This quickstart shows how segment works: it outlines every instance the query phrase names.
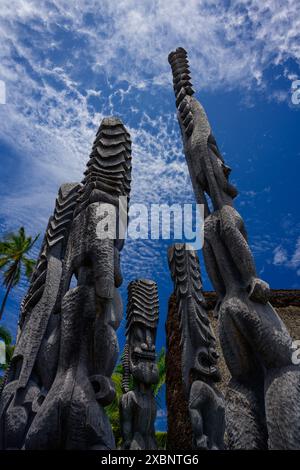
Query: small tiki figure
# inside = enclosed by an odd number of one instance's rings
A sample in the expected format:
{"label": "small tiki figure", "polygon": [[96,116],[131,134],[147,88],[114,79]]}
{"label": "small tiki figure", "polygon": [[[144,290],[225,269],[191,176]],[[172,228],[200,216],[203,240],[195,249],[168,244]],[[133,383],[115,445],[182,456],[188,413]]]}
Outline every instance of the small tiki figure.
{"label": "small tiki figure", "polygon": [[124,394],[121,399],[120,408],[121,426],[123,441],[123,448],[132,450],[157,449],[154,426],[156,417],[156,405],[153,391],[153,387],[158,381],[158,371],[156,363],[155,342],[158,317],[158,296],[156,283],[149,280],[137,280],[130,283],[128,289],[128,299],[126,333],[127,341],[124,352],[123,365],[123,388]]}

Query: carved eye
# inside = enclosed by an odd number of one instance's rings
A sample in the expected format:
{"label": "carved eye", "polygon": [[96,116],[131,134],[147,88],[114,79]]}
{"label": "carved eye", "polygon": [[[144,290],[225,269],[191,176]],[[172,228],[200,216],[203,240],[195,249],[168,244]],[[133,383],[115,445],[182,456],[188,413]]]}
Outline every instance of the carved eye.
{"label": "carved eye", "polygon": [[144,337],[142,329],[138,327],[136,327],[134,331],[134,338],[135,340],[140,342],[143,341],[143,337]]}
{"label": "carved eye", "polygon": [[201,351],[198,356],[199,360],[199,363],[204,367],[210,367],[211,363],[210,357],[209,356],[208,351]]}
{"label": "carved eye", "polygon": [[94,381],[91,382],[92,385],[95,393],[98,393],[100,390],[100,386],[99,382],[94,380]]}

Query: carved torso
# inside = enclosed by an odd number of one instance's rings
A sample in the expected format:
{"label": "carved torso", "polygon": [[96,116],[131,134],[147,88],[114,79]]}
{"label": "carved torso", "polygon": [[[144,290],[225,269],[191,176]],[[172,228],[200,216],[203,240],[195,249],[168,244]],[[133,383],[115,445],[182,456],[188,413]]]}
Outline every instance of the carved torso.
{"label": "carved torso", "polygon": [[151,390],[144,392],[135,388],[122,397],[122,406],[125,412],[125,406],[126,408],[126,413],[130,414],[131,418],[132,440],[130,446],[131,450],[140,448],[141,449],[152,449],[156,447],[154,435],[154,425],[157,410],[156,403]]}

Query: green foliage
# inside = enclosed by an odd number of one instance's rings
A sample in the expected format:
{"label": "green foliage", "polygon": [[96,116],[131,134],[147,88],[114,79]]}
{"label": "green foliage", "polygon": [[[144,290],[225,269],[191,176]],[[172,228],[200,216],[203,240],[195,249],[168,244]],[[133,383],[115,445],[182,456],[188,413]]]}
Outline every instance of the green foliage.
{"label": "green foliage", "polygon": [[[122,441],[121,434],[119,415],[119,404],[123,393],[122,388],[122,382],[123,368],[121,363],[116,366],[112,379],[115,387],[116,395],[114,401],[106,407],[106,412],[109,418],[114,434],[116,442],[117,447],[120,446]],[[165,369],[165,351],[163,347],[160,352],[157,360],[157,364],[159,375],[159,380],[157,384],[153,387],[154,393],[159,406],[158,395],[162,387],[165,383],[166,372]],[[162,445],[166,445],[163,441],[162,432],[155,433],[160,436],[157,437],[162,440]],[[133,382],[131,378],[130,389],[133,389]],[[158,448],[161,448],[160,443]]]}
{"label": "green foliage", "polygon": [[109,418],[114,434],[117,447],[121,446],[121,434],[119,416],[119,404],[122,394],[122,375],[123,369],[122,364],[118,364],[116,367],[114,372],[112,376],[112,380],[114,384],[116,394],[115,398],[111,404],[106,407],[106,412]]}
{"label": "green foliage", "polygon": [[2,318],[3,313],[10,290],[19,283],[23,272],[27,278],[30,278],[35,264],[35,261],[27,256],[28,252],[30,251],[37,240],[39,236],[38,234],[33,240],[32,237],[26,235],[24,227],[21,227],[18,232],[7,235],[4,239],[0,241],[0,270],[2,271],[3,279],[3,284],[6,288],[6,293],[1,306],[0,319]]}
{"label": "green foliage", "polygon": [[[15,346],[12,343],[12,337],[10,333],[4,326],[0,326],[0,340],[4,341],[6,348],[6,364],[0,364],[0,372],[1,376],[3,371],[4,372],[8,367],[13,355]],[[0,377],[0,384],[1,386],[2,377]]]}
{"label": "green foliage", "polygon": [[162,348],[159,354],[157,361],[157,365],[159,377],[159,380],[157,384],[155,384],[154,389],[154,394],[158,402],[158,396],[160,391],[162,387],[165,383],[166,377],[165,356],[166,356],[164,347]]}
{"label": "green foliage", "polygon": [[6,346],[10,345],[12,342],[12,337],[8,329],[3,326],[0,326],[0,339],[4,342]]}
{"label": "green foliage", "polygon": [[166,449],[167,439],[167,432],[164,432],[158,431],[155,433],[158,449],[160,450],[164,450]]}

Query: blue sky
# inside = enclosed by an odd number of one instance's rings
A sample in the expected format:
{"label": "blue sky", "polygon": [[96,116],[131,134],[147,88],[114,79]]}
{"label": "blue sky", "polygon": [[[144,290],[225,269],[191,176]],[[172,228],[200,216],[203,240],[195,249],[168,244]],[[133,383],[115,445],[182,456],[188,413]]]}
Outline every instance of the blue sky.
{"label": "blue sky", "polygon": [[[235,204],[245,220],[259,275],[275,288],[300,288],[300,246],[299,189],[300,149],[299,128],[300,106],[291,103],[291,83],[300,77],[300,16],[298,0],[235,1],[171,0],[142,1],[134,0],[69,1],[61,0],[1,0],[0,25],[0,79],[6,82],[7,103],[0,106],[0,192],[1,196],[0,235],[24,225],[29,234],[43,233],[60,184],[67,181],[80,181],[98,125],[103,117],[109,115],[118,115],[130,131],[133,142],[133,171],[132,202],[161,203],[186,203],[194,200],[183,154],[175,107],[171,73],[167,60],[168,52],[179,46],[185,47],[189,53],[190,65],[196,96],[205,107],[216,138],[226,160],[232,170],[231,178],[240,191]],[[124,279],[122,294],[125,302],[127,282],[137,277],[147,277],[158,281],[160,298],[160,324],[157,342],[159,350],[165,342],[164,331],[168,298],[172,290],[166,260],[167,241],[129,241],[121,254]],[[3,322],[15,333],[20,301],[26,290],[26,283],[24,279],[9,300]],[[119,330],[120,346],[124,345],[124,324]],[[211,288],[203,267],[204,288]],[[38,245],[32,255],[37,255]]]}

